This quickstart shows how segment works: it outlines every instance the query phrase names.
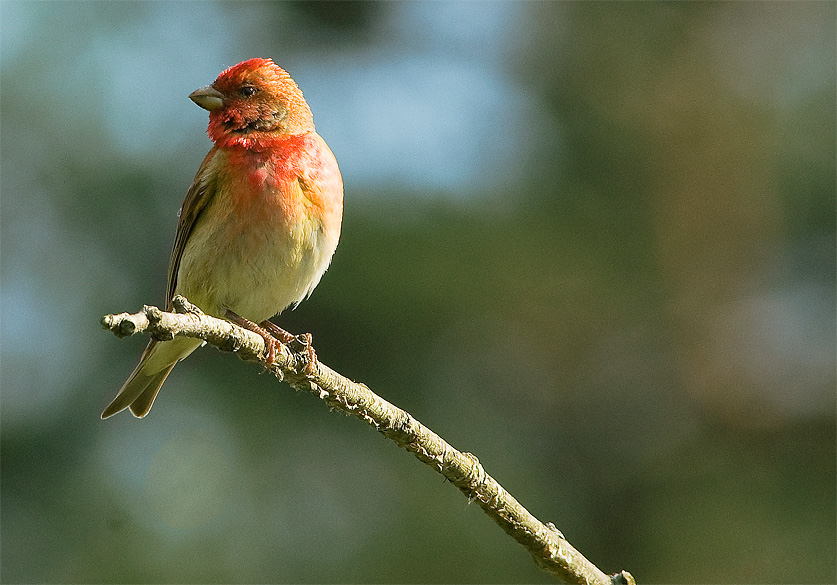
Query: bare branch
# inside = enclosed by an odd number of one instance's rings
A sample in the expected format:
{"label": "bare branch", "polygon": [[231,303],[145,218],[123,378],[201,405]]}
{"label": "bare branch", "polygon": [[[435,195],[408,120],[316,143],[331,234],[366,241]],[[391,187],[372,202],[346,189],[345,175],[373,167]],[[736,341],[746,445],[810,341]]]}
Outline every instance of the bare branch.
{"label": "bare branch", "polygon": [[[308,355],[302,343],[297,347],[281,345],[269,370],[279,378],[287,380],[294,388],[312,393],[332,408],[363,420],[441,474],[466,495],[470,501],[476,501],[490,517],[529,551],[538,565],[565,583],[582,585],[635,585],[633,577],[625,571],[609,576],[600,570],[569,544],[552,524],[544,524],[531,514],[486,471],[474,455],[457,450],[407,412],[391,404],[360,383],[353,382],[318,361],[312,370],[306,370]],[[265,343],[260,336],[229,322],[206,315],[180,295],[173,302],[176,313],[165,312],[153,306],[145,306],[141,312],[133,314],[106,315],[102,320],[102,326],[121,337],[145,331],[157,340],[169,340],[178,335],[201,339],[225,351],[235,352],[241,359],[265,364]]]}

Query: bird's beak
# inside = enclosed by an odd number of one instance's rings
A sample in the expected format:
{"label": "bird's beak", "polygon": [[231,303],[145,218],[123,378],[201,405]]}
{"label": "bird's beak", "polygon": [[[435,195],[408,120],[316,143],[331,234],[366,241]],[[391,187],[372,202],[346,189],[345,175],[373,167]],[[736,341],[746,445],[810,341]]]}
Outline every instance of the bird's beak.
{"label": "bird's beak", "polygon": [[193,91],[189,96],[192,101],[199,106],[209,111],[217,110],[223,107],[224,101],[224,96],[211,85]]}

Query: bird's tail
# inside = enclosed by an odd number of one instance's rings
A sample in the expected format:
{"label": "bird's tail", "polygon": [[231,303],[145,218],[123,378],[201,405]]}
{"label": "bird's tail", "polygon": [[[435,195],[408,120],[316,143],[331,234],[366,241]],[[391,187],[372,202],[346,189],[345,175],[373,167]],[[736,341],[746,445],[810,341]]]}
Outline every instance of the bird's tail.
{"label": "bird's tail", "polygon": [[149,412],[158,393],[163,383],[178,361],[186,357],[200,345],[200,340],[178,338],[172,341],[162,342],[152,340],[146,348],[142,355],[139,363],[113,400],[105,409],[101,415],[103,420],[127,408],[138,418],[142,418]]}

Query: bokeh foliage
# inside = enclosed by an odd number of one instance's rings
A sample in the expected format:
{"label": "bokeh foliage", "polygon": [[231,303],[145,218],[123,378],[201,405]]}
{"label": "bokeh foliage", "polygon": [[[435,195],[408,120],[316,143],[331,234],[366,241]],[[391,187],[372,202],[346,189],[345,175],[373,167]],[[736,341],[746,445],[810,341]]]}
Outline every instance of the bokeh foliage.
{"label": "bokeh foliage", "polygon": [[227,66],[250,56],[271,56],[298,80],[345,174],[346,204],[343,237],[332,266],[310,300],[277,320],[290,331],[311,331],[321,360],[407,410],[459,448],[470,452],[539,519],[554,522],[578,549],[605,571],[628,570],[644,583],[822,583],[835,579],[835,6],[833,2],[425,3],[4,2],[0,7],[2,344],[1,581],[10,583],[109,582],[549,582],[520,548],[436,475],[353,420],[342,418],[231,357],[205,348],[176,369],[148,419],[97,418],[135,363],[144,340],[119,341],[98,329],[99,316],[161,301],[176,209],[206,149],[205,115],[184,98]]}

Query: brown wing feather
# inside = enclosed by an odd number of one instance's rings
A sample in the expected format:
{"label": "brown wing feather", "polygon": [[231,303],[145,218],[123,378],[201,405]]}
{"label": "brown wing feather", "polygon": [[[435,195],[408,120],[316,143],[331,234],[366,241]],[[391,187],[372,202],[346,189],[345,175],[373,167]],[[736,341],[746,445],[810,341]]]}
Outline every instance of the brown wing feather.
{"label": "brown wing feather", "polygon": [[[166,306],[170,310],[177,283],[177,275],[181,259],[187,242],[195,224],[215,192],[214,183],[206,181],[204,172],[217,150],[214,146],[202,163],[180,209],[177,230],[170,260],[166,301]],[[154,349],[159,342],[152,339],[143,352],[138,365],[120,390],[113,402],[102,412],[102,418],[107,418],[129,406],[136,417],[143,417],[148,412],[162,384],[176,362],[160,371],[149,375],[144,373],[145,366]]]}
{"label": "brown wing feather", "polygon": [[205,180],[206,175],[204,171],[218,150],[218,146],[214,146],[204,159],[189,190],[178,214],[178,224],[169,266],[166,300],[166,307],[171,310],[171,302],[175,294],[179,267],[185,247],[193,228],[199,217],[215,193],[214,184]]}

